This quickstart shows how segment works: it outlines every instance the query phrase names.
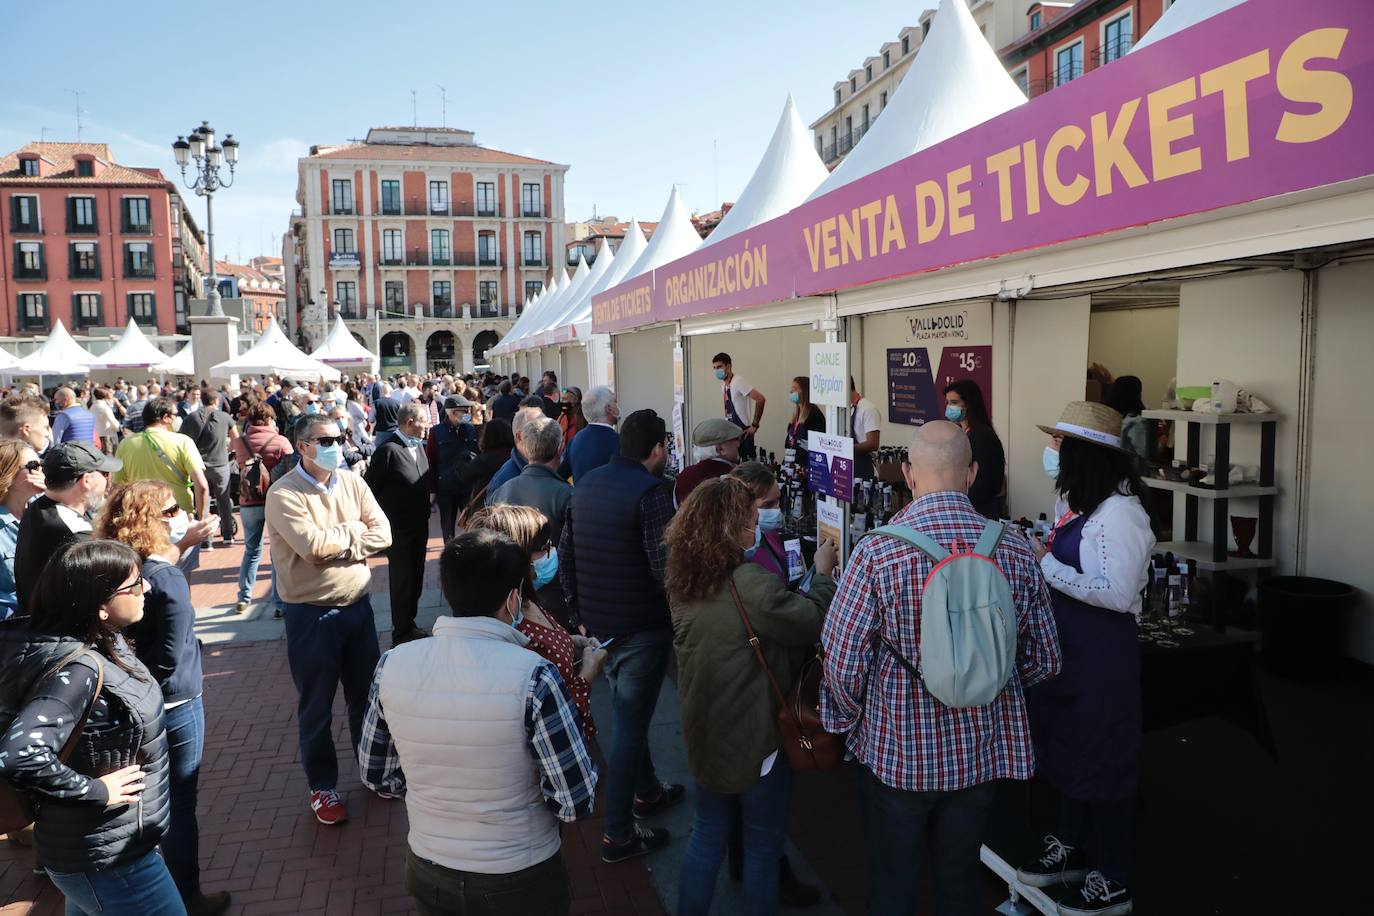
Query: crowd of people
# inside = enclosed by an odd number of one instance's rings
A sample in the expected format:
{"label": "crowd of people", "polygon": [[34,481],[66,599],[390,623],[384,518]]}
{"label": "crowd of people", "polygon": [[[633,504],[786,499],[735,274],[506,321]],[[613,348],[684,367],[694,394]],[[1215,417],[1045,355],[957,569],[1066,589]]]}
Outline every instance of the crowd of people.
{"label": "crowd of people", "polygon": [[[665,420],[650,409],[623,412],[611,387],[560,387],[556,376],[361,375],[336,384],[245,378],[236,389],[129,384],[10,390],[0,407],[0,710],[0,780],[34,800],[36,865],[65,895],[69,913],[223,913],[230,894],[200,889],[195,795],[205,732],[201,659],[190,587],[199,550],[243,538],[236,613],[253,607],[265,542],[271,558],[267,608],[283,622],[310,813],[331,829],[349,820],[331,718],[340,685],[362,786],[405,807],[409,823],[406,886],[421,913],[568,914],[572,887],[560,851],[560,825],[587,817],[602,798],[601,859],[616,864],[665,848],[673,838],[655,819],[690,795],[656,771],[648,734],[665,679],[673,669],[694,803],[692,832],[681,853],[679,916],[709,913],[721,864],[738,883],[750,915],[816,903],[821,893],[797,877],[784,851],[794,765],[779,710],[819,657],[818,719],[855,761],[869,868],[870,913],[911,914],[927,858],[941,916],[979,912],[978,852],[998,781],[1045,773],[1063,798],[1058,827],[1019,869],[1022,881],[1053,889],[1066,916],[1129,913],[1131,825],[1141,724],[1135,626],[1153,535],[1119,413],[1101,404],[1071,403],[1048,433],[1045,467],[1059,494],[1058,521],[1046,543],[1001,525],[1005,456],[976,383],[961,380],[946,389],[946,418],[916,428],[901,469],[910,502],[842,559],[832,543],[817,544],[810,567],[797,570],[782,542],[779,481],[755,442],[766,402],[721,352],[712,362],[724,410],[692,430],[700,461],[672,471]],[[993,563],[1005,596],[996,609],[1014,632],[1007,671],[976,706],[937,699],[921,670],[956,662],[923,645],[923,623],[958,598],[944,587],[925,607],[934,570],[971,545]],[[804,469],[807,434],[826,429],[802,376],[789,387],[788,459]],[[449,611],[426,630],[418,618],[433,513],[444,542],[436,565]],[[851,382],[851,435],[867,473],[880,446],[881,417]],[[372,605],[371,558],[384,556],[390,590],[390,649],[382,651]],[[594,723],[590,695],[605,677],[611,720]]]}

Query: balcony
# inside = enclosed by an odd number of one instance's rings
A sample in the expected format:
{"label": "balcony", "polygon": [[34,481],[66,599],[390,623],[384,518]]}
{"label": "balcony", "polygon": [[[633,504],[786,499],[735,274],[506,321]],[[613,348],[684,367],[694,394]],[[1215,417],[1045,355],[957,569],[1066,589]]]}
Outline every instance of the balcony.
{"label": "balcony", "polygon": [[95,221],[87,222],[77,222],[69,219],[67,226],[67,232],[71,235],[93,235],[98,234],[98,225]]}
{"label": "balcony", "polygon": [[49,331],[49,325],[48,318],[45,307],[36,314],[29,314],[21,309],[18,325],[21,330],[30,331]]}
{"label": "balcony", "polygon": [[487,301],[479,303],[477,317],[482,318],[496,318],[500,316],[499,304],[495,302]]}
{"label": "balcony", "polygon": [[47,280],[46,263],[41,260],[35,263],[18,260],[15,264],[13,276],[17,280]]}
{"label": "balcony", "polygon": [[355,209],[352,204],[335,203],[328,207],[325,215],[338,216],[351,216],[355,215]]}
{"label": "balcony", "polygon": [[70,264],[69,275],[69,279],[76,280],[98,280],[102,279],[102,272],[98,262],[88,266],[83,266],[74,261]]}
{"label": "balcony", "polygon": [[1103,44],[1092,53],[1090,60],[1093,68],[1102,66],[1120,58],[1130,51],[1133,45],[1133,37],[1129,35],[1124,35]]}
{"label": "balcony", "polygon": [[454,266],[454,259],[448,255],[433,255],[430,260],[431,266],[442,267]]}
{"label": "balcony", "polygon": [[383,204],[378,207],[374,215],[381,216],[398,216],[402,215],[402,209],[399,203],[392,203],[390,204]]}
{"label": "balcony", "polygon": [[379,264],[384,267],[389,266],[403,266],[405,263],[405,259],[398,255],[394,255],[390,256],[384,256],[379,259]]}
{"label": "balcony", "polygon": [[527,256],[522,258],[521,266],[527,268],[542,268],[548,266],[545,260],[542,256],[534,257]]}
{"label": "balcony", "polygon": [[477,267],[499,267],[503,266],[500,257],[493,255],[479,255],[477,259]]}
{"label": "balcony", "polygon": [[152,235],[152,228],[150,222],[130,222],[124,219],[121,226],[121,233],[127,235]]}
{"label": "balcony", "polygon": [[433,301],[430,310],[430,316],[436,318],[453,318],[457,317],[454,311],[454,307],[451,300],[443,299]]}
{"label": "balcony", "polygon": [[546,215],[543,207],[526,207],[522,207],[522,217],[527,218],[542,218]]}
{"label": "balcony", "polygon": [[440,203],[430,202],[428,209],[428,215],[434,215],[445,216],[450,215],[450,206],[446,203]]}
{"label": "balcony", "polygon": [[337,306],[337,312],[339,316],[345,320],[359,320],[362,316],[356,303],[339,303]]}
{"label": "balcony", "polygon": [[493,207],[486,207],[478,206],[475,212],[475,216],[482,218],[494,218],[498,217],[498,210]]}
{"label": "balcony", "polygon": [[124,272],[124,278],[129,279],[154,279],[156,275],[155,270],[151,262],[141,263],[126,262]]}

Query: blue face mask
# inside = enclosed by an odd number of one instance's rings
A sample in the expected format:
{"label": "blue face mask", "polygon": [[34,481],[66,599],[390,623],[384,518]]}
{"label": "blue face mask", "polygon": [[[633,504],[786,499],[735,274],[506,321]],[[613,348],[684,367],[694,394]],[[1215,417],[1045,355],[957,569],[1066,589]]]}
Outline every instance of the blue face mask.
{"label": "blue face mask", "polygon": [[317,404],[313,402],[307,404],[305,412],[308,414],[319,414],[319,408]]}
{"label": "blue face mask", "polygon": [[754,545],[749,548],[745,548],[743,552],[746,559],[752,559],[761,545],[762,539],[762,529],[756,526],[755,533],[755,538]]}
{"label": "blue face mask", "polygon": [[513,618],[510,622],[511,628],[518,628],[523,621],[523,598],[517,591],[516,594],[518,599],[517,609]]}
{"label": "blue face mask", "polygon": [[957,423],[962,421],[965,416],[965,408],[950,404],[945,408],[945,417],[948,421]]}
{"label": "blue face mask", "polygon": [[1046,446],[1043,453],[1042,461],[1045,472],[1052,481],[1056,481],[1060,473],[1060,469],[1059,452],[1051,446]]}
{"label": "blue face mask", "polygon": [[422,437],[412,437],[398,431],[397,435],[402,439],[407,446],[412,447],[420,447],[424,441]]}
{"label": "blue face mask", "polygon": [[342,449],[338,444],[329,446],[316,446],[314,458],[314,462],[324,469],[332,471],[338,469],[342,463]]}
{"label": "blue face mask", "polygon": [[343,418],[337,418],[336,422],[338,427],[341,432],[347,432],[347,421]]}
{"label": "blue face mask", "polygon": [[550,548],[547,556],[536,560],[532,565],[535,576],[533,584],[536,590],[541,589],[550,583],[554,578],[558,569],[558,557],[556,548]]}
{"label": "blue face mask", "polygon": [[714,370],[714,374],[716,379],[721,381],[725,380],[727,374],[725,369],[720,368]]}
{"label": "blue face mask", "polygon": [[781,529],[783,522],[783,514],[780,508],[775,507],[773,508],[763,508],[759,510],[759,528],[763,531],[775,531]]}
{"label": "blue face mask", "polygon": [[796,392],[789,392],[789,402],[795,405],[800,403],[800,395]]}

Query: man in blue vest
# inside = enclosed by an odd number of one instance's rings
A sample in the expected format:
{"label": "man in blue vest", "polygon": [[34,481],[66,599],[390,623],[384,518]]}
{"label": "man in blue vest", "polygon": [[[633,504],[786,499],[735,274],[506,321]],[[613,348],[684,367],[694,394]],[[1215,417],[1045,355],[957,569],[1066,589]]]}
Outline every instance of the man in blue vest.
{"label": "man in blue vest", "polygon": [[52,422],[52,441],[58,444],[73,441],[94,443],[94,416],[83,404],[72,389],[64,386],[57,389],[53,396],[52,404],[55,412]]}
{"label": "man in blue vest", "polygon": [[668,459],[665,421],[650,409],[629,414],[621,426],[619,455],[578,479],[559,545],[560,571],[571,619],[581,619],[589,632],[604,641],[614,639],[605,671],[612,688],[615,730],[607,759],[602,860],[613,864],[657,850],[671,839],[667,829],[639,827],[634,820],[655,815],[683,798],[684,787],[659,782],[649,752],[647,734],[671,653],[673,632],[663,584],[668,554],[663,534],[674,512],[671,486],[661,476]]}

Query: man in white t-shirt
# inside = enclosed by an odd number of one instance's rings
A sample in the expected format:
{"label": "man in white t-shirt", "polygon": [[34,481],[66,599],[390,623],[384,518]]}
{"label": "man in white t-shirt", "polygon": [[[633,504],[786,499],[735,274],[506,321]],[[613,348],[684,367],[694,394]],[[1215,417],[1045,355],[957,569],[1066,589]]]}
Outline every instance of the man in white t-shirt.
{"label": "man in white t-shirt", "polygon": [[720,352],[713,357],[712,364],[716,379],[723,383],[722,399],[725,418],[742,429],[744,433],[740,448],[740,456],[743,461],[754,460],[756,453],[754,438],[760,426],[766,401],[765,397],[742,378],[733,373],[732,360],[728,353]]}
{"label": "man in white t-shirt", "polygon": [[854,478],[872,478],[875,474],[873,460],[874,455],[880,447],[880,436],[881,416],[875,405],[857,391],[852,375],[850,381],[850,435],[854,440]]}

